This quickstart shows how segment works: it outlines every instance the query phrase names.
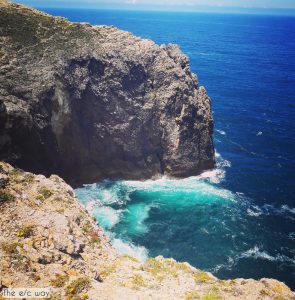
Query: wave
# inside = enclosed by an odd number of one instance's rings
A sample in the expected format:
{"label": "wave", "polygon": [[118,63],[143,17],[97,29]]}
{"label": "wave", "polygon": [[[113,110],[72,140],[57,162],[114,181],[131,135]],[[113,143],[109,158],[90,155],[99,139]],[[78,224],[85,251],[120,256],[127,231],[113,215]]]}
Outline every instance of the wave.
{"label": "wave", "polygon": [[237,257],[242,258],[250,258],[266,260],[271,261],[275,261],[285,263],[290,263],[293,265],[295,265],[295,259],[282,254],[278,254],[274,256],[273,256],[269,254],[265,251],[261,251],[259,247],[258,246],[254,246],[254,247],[244,252],[240,255]]}
{"label": "wave", "polygon": [[220,154],[216,151],[216,169],[205,171],[199,175],[181,179],[164,176],[147,180],[140,181],[132,180],[123,180],[119,181],[105,180],[101,182],[92,184],[87,184],[80,188],[76,189],[76,193],[80,201],[86,208],[92,216],[94,216],[109,237],[112,244],[117,249],[119,253],[133,256],[143,261],[148,257],[148,250],[144,247],[133,243],[134,240],[147,234],[150,229],[148,220],[152,209],[162,207],[166,210],[173,211],[180,208],[185,209],[200,204],[216,202],[232,201],[236,202],[239,197],[238,195],[218,186],[221,181],[225,179],[225,169],[231,166],[230,162],[222,158]]}
{"label": "wave", "polygon": [[105,230],[109,230],[113,228],[120,220],[120,217],[123,211],[124,210],[117,210],[112,208],[108,206],[103,206],[100,202],[96,200],[93,200],[88,203],[87,203],[85,207],[88,212],[93,216],[94,216],[99,223]]}
{"label": "wave", "polygon": [[116,238],[115,237],[112,241],[112,244],[117,251],[122,255],[128,255],[136,258],[140,261],[143,262],[147,260],[148,258],[148,252],[146,248],[142,246],[137,246],[133,244],[130,242],[125,242],[120,239]]}
{"label": "wave", "polygon": [[247,214],[250,216],[257,217],[263,214],[262,208],[261,210],[258,206],[250,206],[252,207],[247,209]]}
{"label": "wave", "polygon": [[265,251],[262,251],[256,244],[254,247],[233,256],[228,257],[227,263],[221,264],[216,265],[215,267],[208,270],[209,271],[215,273],[215,274],[222,269],[230,270],[235,266],[236,266],[241,259],[268,260],[266,261],[275,262],[286,264],[290,266],[295,266],[295,259],[294,257],[292,258],[283,254],[279,253],[275,255],[271,255]]}
{"label": "wave", "polygon": [[225,131],[216,129],[216,133],[217,132],[221,135],[226,135],[226,132]]}

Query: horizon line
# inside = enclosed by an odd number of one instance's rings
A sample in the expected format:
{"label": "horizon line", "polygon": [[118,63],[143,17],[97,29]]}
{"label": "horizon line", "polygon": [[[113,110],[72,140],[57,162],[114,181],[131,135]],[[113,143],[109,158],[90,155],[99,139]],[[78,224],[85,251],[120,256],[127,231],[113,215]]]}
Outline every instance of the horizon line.
{"label": "horizon line", "polygon": [[251,7],[229,6],[194,6],[194,9],[185,9],[184,7],[180,6],[175,7],[175,6],[169,8],[160,6],[156,7],[140,7],[133,4],[129,3],[120,4],[120,6],[116,6],[116,4],[102,3],[105,5],[87,5],[82,6],[76,5],[68,6],[44,5],[40,5],[40,2],[39,5],[32,5],[30,6],[39,9],[85,9],[110,10],[135,11],[158,12],[193,13],[214,13],[239,14],[272,15],[278,15],[295,17],[295,8],[281,8]]}

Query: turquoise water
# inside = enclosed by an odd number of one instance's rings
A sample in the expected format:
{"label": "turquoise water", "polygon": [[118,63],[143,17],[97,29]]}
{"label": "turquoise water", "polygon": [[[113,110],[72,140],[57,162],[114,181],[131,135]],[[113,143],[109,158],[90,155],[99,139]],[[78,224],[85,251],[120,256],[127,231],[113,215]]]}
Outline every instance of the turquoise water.
{"label": "turquoise water", "polygon": [[295,18],[278,16],[150,12],[64,9],[44,9],[50,13],[67,17],[71,20],[118,26],[145,38],[150,38],[159,43],[178,43],[190,59],[192,71],[198,73],[200,83],[205,85],[211,98],[215,125],[214,140],[218,155],[216,169],[197,177],[174,180],[163,178],[151,181],[106,181],[85,186],[76,190],[79,199],[97,219],[101,225],[108,233],[115,247],[121,252],[136,256],[143,260],[148,256],[162,255],[189,262],[193,265],[212,272],[220,278],[244,277],[249,278],[271,277],[284,281],[295,290],[295,103]]}

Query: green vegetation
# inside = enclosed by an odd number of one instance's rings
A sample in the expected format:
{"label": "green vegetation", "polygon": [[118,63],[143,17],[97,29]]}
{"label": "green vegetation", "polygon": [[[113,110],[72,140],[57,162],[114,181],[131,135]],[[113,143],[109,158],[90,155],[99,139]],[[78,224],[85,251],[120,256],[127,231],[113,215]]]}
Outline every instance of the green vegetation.
{"label": "green vegetation", "polygon": [[18,270],[27,271],[28,271],[29,267],[28,263],[25,259],[19,252],[17,248],[22,246],[20,245],[22,244],[15,242],[5,242],[1,244],[1,248],[4,253],[8,256],[12,267]]}
{"label": "green vegetation", "polygon": [[132,261],[139,263],[139,260],[137,258],[127,255],[123,255],[122,257],[126,258]]}
{"label": "green vegetation", "polygon": [[18,230],[17,235],[19,237],[27,238],[31,236],[33,232],[33,226],[31,225],[24,225],[23,227]]}
{"label": "green vegetation", "polygon": [[53,195],[53,192],[51,191],[47,188],[43,186],[43,187],[40,188],[38,192],[46,199]]}
{"label": "green vegetation", "polygon": [[60,274],[56,274],[54,280],[53,278],[50,282],[53,287],[63,287],[68,280],[69,280],[69,276],[65,274],[65,275]]}
{"label": "green vegetation", "polygon": [[166,261],[160,261],[154,258],[150,258],[145,262],[144,269],[145,271],[149,272],[155,276],[157,277],[162,274],[163,276],[163,273],[169,275],[173,275],[171,276],[177,277],[177,273],[173,268],[168,260]]}
{"label": "green vegetation", "polygon": [[219,295],[215,293],[211,292],[207,294],[201,299],[204,300],[219,300],[221,299],[220,295]]}
{"label": "green vegetation", "polygon": [[0,189],[0,202],[12,201],[14,198],[13,194],[9,191],[6,189]]}
{"label": "green vegetation", "polygon": [[198,295],[197,291],[189,291],[191,292],[186,292],[185,295],[185,300],[199,300],[200,298],[199,293]]}
{"label": "green vegetation", "polygon": [[66,286],[66,293],[69,297],[70,295],[70,299],[75,299],[75,296],[78,296],[79,293],[86,292],[91,286],[90,279],[86,277],[79,277]]}
{"label": "green vegetation", "polygon": [[23,181],[27,183],[33,183],[34,182],[34,178],[35,178],[33,174],[27,173],[29,174],[25,174]]}
{"label": "green vegetation", "polygon": [[93,229],[92,224],[91,226],[88,222],[86,225],[85,223],[82,227],[82,229],[84,233],[88,233],[92,231]]}
{"label": "green vegetation", "polygon": [[204,283],[205,282],[211,281],[214,279],[210,277],[212,276],[210,276],[205,272],[199,272],[195,274],[194,273],[194,277],[193,275],[195,281],[198,282]]}
{"label": "green vegetation", "polygon": [[24,174],[24,171],[23,170],[18,168],[15,168],[9,172],[9,175],[12,176],[20,176]]}
{"label": "green vegetation", "polygon": [[132,281],[132,288],[137,289],[140,287],[142,287],[146,286],[146,284],[143,278],[140,274],[135,274],[134,276],[133,274]]}
{"label": "green vegetation", "polygon": [[43,195],[40,194],[36,196],[36,199],[43,202],[45,199]]}
{"label": "green vegetation", "polygon": [[105,279],[108,276],[112,273],[116,271],[117,267],[124,261],[125,257],[120,257],[120,258],[116,260],[113,264],[106,266],[100,274],[101,278]]}
{"label": "green vegetation", "polygon": [[4,253],[10,256],[14,255],[18,253],[17,248],[17,247],[21,245],[20,244],[16,242],[4,242],[1,244],[1,248]]}

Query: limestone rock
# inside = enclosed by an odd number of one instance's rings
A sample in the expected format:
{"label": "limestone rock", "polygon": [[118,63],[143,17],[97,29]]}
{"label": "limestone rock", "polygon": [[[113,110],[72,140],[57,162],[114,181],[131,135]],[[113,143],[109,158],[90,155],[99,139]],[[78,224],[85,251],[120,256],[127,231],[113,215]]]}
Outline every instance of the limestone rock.
{"label": "limestone rock", "polygon": [[213,123],[209,98],[204,88],[199,86],[196,76],[191,73],[188,59],[176,45],[164,45],[160,46],[149,40],[145,40],[111,26],[91,26],[87,24],[72,23],[63,18],[55,17],[2,0],[0,7],[1,48],[0,81],[0,158],[29,171],[46,174],[58,174],[71,183],[82,183],[93,182],[102,178],[111,178],[140,179],[159,174],[182,176],[194,175],[214,166],[214,152],[212,138]]}
{"label": "limestone rock", "polygon": [[168,259],[161,256],[149,259],[145,262],[139,262],[135,258],[127,256],[120,256],[112,247],[101,229],[93,219],[79,203],[75,197],[69,195],[70,188],[61,178],[54,176],[47,178],[43,176],[38,176],[13,168],[6,163],[0,163],[0,180],[6,178],[6,187],[0,189],[2,199],[0,203],[0,272],[1,276],[0,281],[3,285],[10,287],[51,287],[55,290],[52,299],[88,299],[92,300],[101,299],[109,300],[136,299],[176,299],[241,299],[245,300],[264,299],[278,299],[293,300],[295,295],[286,285],[276,280],[263,278],[259,281],[251,279],[220,280],[211,274],[197,269],[186,263],[180,263],[172,259]]}

